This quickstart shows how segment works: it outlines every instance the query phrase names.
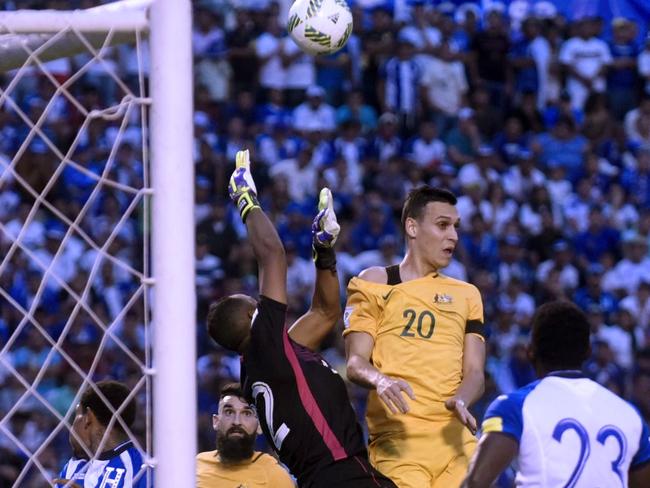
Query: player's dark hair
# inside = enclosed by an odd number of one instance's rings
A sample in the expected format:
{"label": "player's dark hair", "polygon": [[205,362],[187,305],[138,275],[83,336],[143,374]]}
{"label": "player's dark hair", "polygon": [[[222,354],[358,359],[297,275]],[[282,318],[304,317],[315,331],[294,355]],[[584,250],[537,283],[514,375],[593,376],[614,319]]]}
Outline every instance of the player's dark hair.
{"label": "player's dark hair", "polygon": [[581,369],[582,365],[589,355],[590,341],[590,325],[585,313],[569,301],[553,301],[544,304],[537,309],[532,319],[532,346],[535,357],[547,370],[570,369]]}
{"label": "player's dark hair", "polygon": [[207,329],[210,336],[216,343],[229,350],[238,352],[242,342],[245,338],[250,328],[250,320],[247,314],[250,305],[243,296],[227,296],[210,305],[207,317]]}
{"label": "player's dark hair", "polygon": [[423,216],[424,210],[427,204],[431,202],[440,202],[447,203],[451,205],[456,205],[457,199],[453,193],[445,189],[433,187],[426,185],[412,189],[407,196],[403,206],[401,219],[402,229],[404,231],[407,218],[412,218],[418,221]]}
{"label": "player's dark hair", "polygon": [[[127,398],[131,392],[129,388],[124,384],[120,382],[112,380],[105,380],[96,383],[96,387],[106,399],[108,403],[105,402],[94,388],[89,388],[85,390],[80,399],[80,404],[83,410],[90,409],[103,427],[108,426],[115,412],[127,402]],[[128,402],[121,410],[119,415],[126,426],[130,427],[135,420],[137,408],[135,398],[131,398]],[[120,431],[124,431],[120,422],[116,419],[112,426]]]}
{"label": "player's dark hair", "polygon": [[219,397],[219,401],[227,396],[233,396],[245,400],[245,396],[240,384],[238,383],[228,383],[223,386],[220,391]]}

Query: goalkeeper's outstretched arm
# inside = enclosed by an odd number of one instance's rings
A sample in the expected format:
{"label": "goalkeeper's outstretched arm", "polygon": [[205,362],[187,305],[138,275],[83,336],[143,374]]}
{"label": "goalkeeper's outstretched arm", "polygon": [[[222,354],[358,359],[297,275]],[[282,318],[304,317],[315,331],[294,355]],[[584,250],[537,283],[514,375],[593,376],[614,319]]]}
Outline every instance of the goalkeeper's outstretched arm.
{"label": "goalkeeper's outstretched arm", "polygon": [[312,241],[314,261],[317,269],[315,288],[310,309],[291,326],[288,333],[292,339],[300,344],[313,350],[317,349],[322,341],[335,325],[341,314],[339,282],[336,270],[336,258],[333,246],[338,236],[340,229],[334,211],[331,191],[327,188],[323,188],[320,193],[319,202],[319,211],[312,224]]}
{"label": "goalkeeper's outstretched arm", "polygon": [[248,236],[258,263],[259,279],[259,293],[281,303],[287,303],[286,288],[286,275],[287,267],[285,250],[274,226],[262,209],[257,199],[257,191],[250,171],[249,150],[237,152],[236,159],[236,166],[229,183],[229,193],[230,197],[236,205],[247,228]]}

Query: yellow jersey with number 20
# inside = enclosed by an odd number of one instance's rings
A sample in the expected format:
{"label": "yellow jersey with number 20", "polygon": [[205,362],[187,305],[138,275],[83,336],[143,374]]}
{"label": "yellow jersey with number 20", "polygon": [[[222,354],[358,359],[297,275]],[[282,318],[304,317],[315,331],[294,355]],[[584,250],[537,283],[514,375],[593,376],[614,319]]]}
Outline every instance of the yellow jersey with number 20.
{"label": "yellow jersey with number 20", "polygon": [[444,401],[454,395],[462,379],[464,339],[467,332],[483,336],[483,308],[479,290],[471,284],[436,273],[417,279],[393,285],[374,283],[355,277],[348,284],[348,299],[344,315],[345,335],[354,332],[364,332],[372,336],[375,342],[370,362],[384,374],[406,380],[412,388],[417,400],[407,399],[410,409],[407,414],[392,414],[379,398],[374,390],[370,392],[367,410],[368,428],[372,438],[384,433],[408,430],[409,424],[415,428],[423,420],[448,420],[453,414],[444,408]]}

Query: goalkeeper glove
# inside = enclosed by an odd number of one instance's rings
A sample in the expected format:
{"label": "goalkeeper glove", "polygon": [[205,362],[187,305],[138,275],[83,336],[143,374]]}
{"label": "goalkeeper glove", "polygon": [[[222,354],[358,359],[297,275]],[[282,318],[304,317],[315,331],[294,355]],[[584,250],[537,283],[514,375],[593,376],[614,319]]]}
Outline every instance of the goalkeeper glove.
{"label": "goalkeeper glove", "polygon": [[340,229],[333,207],[333,199],[331,191],[326,187],[321,190],[319,197],[318,213],[314,219],[312,225],[312,241],[313,255],[316,267],[320,269],[329,269],[336,272],[336,257],[333,248],[339,233]]}
{"label": "goalkeeper glove", "polygon": [[249,150],[244,150],[236,152],[236,162],[235,169],[229,181],[229,196],[238,208],[241,218],[245,222],[248,214],[255,208],[260,208],[256,195],[257,191],[250,170]]}

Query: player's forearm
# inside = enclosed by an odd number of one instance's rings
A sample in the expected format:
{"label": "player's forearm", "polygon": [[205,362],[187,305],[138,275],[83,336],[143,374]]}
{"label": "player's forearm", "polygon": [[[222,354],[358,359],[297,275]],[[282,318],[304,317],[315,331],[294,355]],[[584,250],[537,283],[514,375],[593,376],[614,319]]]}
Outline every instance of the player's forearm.
{"label": "player's forearm", "polygon": [[468,407],[482,397],[485,387],[484,374],[483,370],[476,369],[468,372],[465,372],[462,380],[454,397],[463,400]]}
{"label": "player's forearm", "polygon": [[284,248],[275,228],[271,221],[262,209],[258,207],[251,210],[246,219],[246,225],[248,233],[248,238],[260,268],[264,268],[266,263],[279,259],[286,260]]}
{"label": "player's forearm", "polygon": [[492,487],[497,478],[498,478],[499,472],[497,472],[489,466],[484,466],[482,470],[475,464],[470,466],[467,477],[461,486],[461,488],[487,488]]}
{"label": "player's forearm", "polygon": [[338,276],[335,269],[317,269],[316,276],[316,281],[315,288],[312,300],[312,310],[322,315],[323,319],[328,322],[332,322],[332,326],[340,316],[341,312],[339,289],[339,283]]}
{"label": "player's forearm", "polygon": [[348,358],[346,372],[349,380],[358,385],[370,389],[376,389],[378,383],[382,376],[384,375],[366,359],[357,355],[352,355]]}

